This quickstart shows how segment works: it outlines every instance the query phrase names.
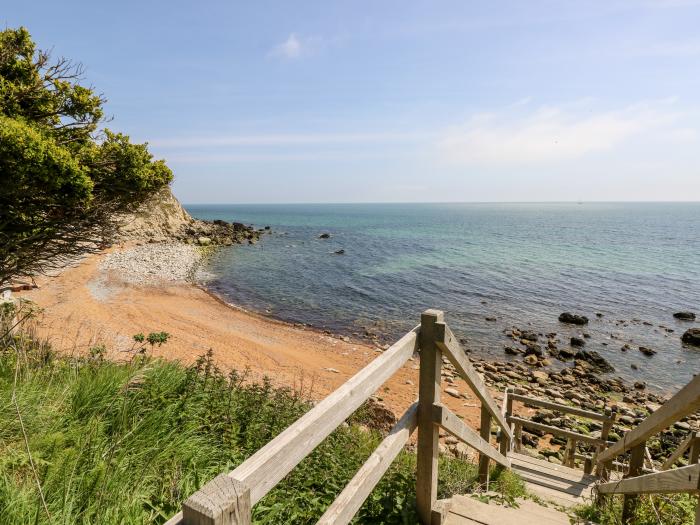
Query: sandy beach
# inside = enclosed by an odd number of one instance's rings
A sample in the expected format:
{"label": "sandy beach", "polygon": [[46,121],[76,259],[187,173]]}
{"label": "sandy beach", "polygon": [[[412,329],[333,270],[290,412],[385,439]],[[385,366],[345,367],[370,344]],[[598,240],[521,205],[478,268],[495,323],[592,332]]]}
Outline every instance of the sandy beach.
{"label": "sandy beach", "polygon": [[[54,348],[64,354],[83,353],[96,344],[105,344],[109,359],[128,359],[132,356],[133,334],[164,331],[171,335],[166,345],[153,348],[153,355],[190,364],[211,349],[217,363],[224,369],[248,370],[250,379],[258,380],[267,375],[275,385],[300,389],[315,399],[320,399],[335,389],[379,355],[382,350],[363,342],[335,338],[316,330],[282,322],[231,306],[193,283],[161,279],[141,284],[132,276],[104,268],[106,253],[89,256],[77,266],[66,269],[57,276],[38,279],[38,289],[22,292],[20,296],[35,302],[41,307],[41,333],[49,338]],[[417,397],[418,362],[417,358],[406,363],[375,395],[398,415]],[[474,426],[478,426],[479,403],[460,378],[453,384],[443,383],[443,388],[454,387],[465,394],[465,398],[458,399],[445,394],[442,401]]]}

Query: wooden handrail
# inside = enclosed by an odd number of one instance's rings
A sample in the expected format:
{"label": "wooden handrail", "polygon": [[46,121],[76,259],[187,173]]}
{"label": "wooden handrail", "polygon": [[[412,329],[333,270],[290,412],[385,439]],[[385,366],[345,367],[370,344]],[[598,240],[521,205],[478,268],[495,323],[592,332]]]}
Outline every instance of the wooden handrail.
{"label": "wooden handrail", "polygon": [[599,454],[597,460],[598,464],[603,464],[645,442],[648,438],[665,429],[684,417],[700,409],[700,373],[659,408],[651,414],[636,427],[628,432],[617,442]]}
{"label": "wooden handrail", "polygon": [[594,420],[603,421],[607,421],[611,419],[611,417],[607,415],[579,408],[548,401],[523,395],[516,392],[507,394],[514,400],[532,406],[536,406],[563,413],[567,413]]}
{"label": "wooden handrail", "polygon": [[700,464],[670,470],[662,471],[601,484],[596,487],[597,492],[604,495],[615,494],[636,495],[640,494],[667,493],[695,493],[700,491]]}
{"label": "wooden handrail", "polygon": [[503,414],[501,409],[491,395],[486,386],[471,364],[454,334],[449,327],[444,323],[436,323],[436,342],[438,346],[446,355],[449,360],[469,386],[474,393],[480,400],[482,404],[488,411],[491,417],[495,419],[503,432],[507,435],[509,439],[513,440],[513,433]]}

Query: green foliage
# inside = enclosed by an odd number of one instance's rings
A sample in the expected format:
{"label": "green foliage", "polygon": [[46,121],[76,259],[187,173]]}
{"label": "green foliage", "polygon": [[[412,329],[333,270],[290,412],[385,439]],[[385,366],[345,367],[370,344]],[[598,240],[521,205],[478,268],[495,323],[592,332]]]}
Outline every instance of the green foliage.
{"label": "green foliage", "polygon": [[62,263],[75,256],[97,248],[114,234],[117,215],[133,210],[151,194],[170,183],[173,174],[162,160],[153,160],[145,144],[132,144],[126,135],[98,128],[103,119],[103,97],[81,84],[82,68],[65,59],[52,60],[48,53],[37,50],[26,28],[0,31],[0,185],[3,190],[0,194],[0,284],[15,276],[28,276]]}
{"label": "green foliage", "polygon": [[[644,495],[639,497],[638,502],[632,522],[636,525],[657,525],[661,523],[665,525],[691,525],[695,523],[695,515],[697,503],[697,496],[686,494],[671,494],[669,495]],[[575,514],[582,519],[603,525],[620,525],[622,514],[623,496],[611,496],[605,498],[602,506],[590,505],[580,506],[575,509]]]}

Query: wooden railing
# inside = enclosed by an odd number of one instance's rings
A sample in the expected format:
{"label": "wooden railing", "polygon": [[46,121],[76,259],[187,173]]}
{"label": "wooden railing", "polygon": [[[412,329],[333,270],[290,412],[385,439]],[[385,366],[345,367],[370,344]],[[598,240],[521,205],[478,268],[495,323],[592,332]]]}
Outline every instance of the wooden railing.
{"label": "wooden railing", "polygon": [[[616,407],[606,409],[604,414],[572,406],[562,404],[527,396],[517,389],[506,388],[504,403],[508,423],[512,424],[514,429],[514,451],[521,452],[522,446],[522,428],[528,428],[541,431],[552,435],[566,438],[567,442],[563,457],[563,464],[572,468],[576,467],[576,460],[581,458],[584,462],[584,472],[590,475],[597,457],[608,445],[607,439],[616,418]],[[529,407],[538,407],[564,414],[569,414],[593,420],[602,422],[602,426],[599,436],[592,436],[551,425],[543,424],[513,415],[513,401],[518,401]],[[576,453],[578,443],[583,443],[595,447],[595,453],[591,456]]]}
{"label": "wooden railing", "polygon": [[[414,430],[418,428],[416,498],[419,518],[425,524],[440,522],[440,509],[436,506],[438,470],[438,443],[440,427],[479,452],[479,475],[482,482],[487,480],[490,461],[508,469],[510,462],[506,456],[511,447],[513,435],[505,416],[472,366],[451,330],[445,323],[443,312],[429,309],[422,314],[420,324],[270,442],[230,473],[221,474],[190,496],[183,504],[182,511],[168,521],[166,525],[246,525],[251,523],[251,508],[262,498],[326,437],[342,423],[410,358],[416,351],[420,351],[420,364],[418,401],[409,407],[391,431],[323,515],[318,523],[330,525],[348,523],[405,445]],[[480,434],[475,432],[445,406],[440,403],[442,358],[444,354],[481,402]],[[490,443],[491,422],[495,420],[500,429],[500,451]]]}
{"label": "wooden railing", "polygon": [[[600,495],[625,494],[622,519],[624,523],[631,523],[639,494],[682,492],[699,493],[700,465],[696,465],[700,451],[696,434],[689,436],[664,464],[661,471],[642,475],[646,453],[646,443],[649,438],[666,429],[681,419],[696,412],[700,407],[700,375],[697,375],[682,389],[633,429],[626,433],[619,441],[600,453],[597,459],[598,466],[604,474],[609,470],[615,458],[629,452],[628,472],[623,480],[600,484],[596,489]],[[690,465],[679,469],[667,470],[691,446]],[[700,524],[700,507],[699,505],[695,523]]]}

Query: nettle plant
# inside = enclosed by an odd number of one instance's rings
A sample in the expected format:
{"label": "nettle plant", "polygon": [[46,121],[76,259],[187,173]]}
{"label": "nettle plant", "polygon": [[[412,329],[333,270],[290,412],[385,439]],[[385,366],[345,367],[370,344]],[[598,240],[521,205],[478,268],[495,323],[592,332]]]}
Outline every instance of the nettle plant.
{"label": "nettle plant", "polygon": [[150,347],[151,349],[156,346],[160,346],[168,341],[170,334],[166,332],[163,331],[159,332],[151,332],[146,336],[142,333],[134,334],[133,339],[135,343],[133,349],[139,354],[145,354],[147,349]]}

